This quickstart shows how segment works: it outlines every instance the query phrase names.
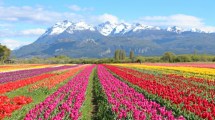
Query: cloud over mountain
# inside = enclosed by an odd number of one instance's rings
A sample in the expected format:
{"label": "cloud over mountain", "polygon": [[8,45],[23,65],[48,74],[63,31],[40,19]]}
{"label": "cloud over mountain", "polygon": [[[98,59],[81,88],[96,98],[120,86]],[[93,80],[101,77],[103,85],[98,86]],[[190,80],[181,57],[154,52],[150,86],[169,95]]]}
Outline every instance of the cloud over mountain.
{"label": "cloud over mountain", "polygon": [[147,25],[160,26],[165,26],[163,27],[170,26],[177,26],[182,27],[186,29],[187,27],[187,29],[195,27],[194,28],[204,29],[206,31],[211,32],[215,32],[215,27],[211,26],[209,26],[205,25],[204,21],[200,18],[194,16],[181,14],[174,14],[176,15],[164,16],[146,16],[142,17],[138,20],[137,21]]}

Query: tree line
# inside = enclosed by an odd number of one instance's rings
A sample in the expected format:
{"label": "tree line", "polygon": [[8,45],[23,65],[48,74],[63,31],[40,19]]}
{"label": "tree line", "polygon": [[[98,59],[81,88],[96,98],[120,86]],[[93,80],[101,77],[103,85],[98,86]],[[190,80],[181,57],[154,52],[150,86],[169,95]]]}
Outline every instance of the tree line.
{"label": "tree line", "polygon": [[10,49],[5,46],[0,44],[0,63],[3,64],[9,57],[11,52]]}
{"label": "tree line", "polygon": [[[114,56],[115,60],[125,60],[126,56],[126,52],[123,50],[122,50],[119,49],[115,51]],[[131,50],[129,56],[130,59],[133,59],[134,57],[134,52],[135,51]]]}
{"label": "tree line", "polygon": [[[36,57],[26,59],[10,59],[12,60],[17,62],[15,63],[23,63],[32,64],[36,63],[47,64],[69,64],[67,63],[74,64],[92,64],[111,63],[131,63],[138,62],[136,63],[149,62],[167,62],[171,63],[178,62],[215,62],[215,56],[213,55],[201,54],[197,54],[197,52],[196,52],[193,54],[176,55],[175,53],[171,52],[166,52],[161,56],[145,56],[135,55],[134,51],[132,50],[127,54],[126,55],[126,51],[122,49],[118,49],[114,51],[114,54],[112,58],[71,58],[67,56],[63,56],[63,55],[46,58],[42,58]],[[0,64],[6,63],[9,59],[11,51],[5,46],[0,44]]]}
{"label": "tree line", "polygon": [[112,58],[69,58],[71,57],[60,55],[62,56],[57,56],[46,58],[42,58],[36,57],[25,59],[16,59],[16,63],[18,63],[23,64],[21,63],[28,64],[38,64],[36,63],[45,64],[93,64],[112,63],[133,63],[152,62],[152,63],[159,62],[173,63],[176,62],[215,62],[215,56],[202,54],[194,54],[176,55],[171,52],[166,52],[161,56],[138,56],[131,50],[127,56],[126,57],[126,52],[123,50],[116,50]]}
{"label": "tree line", "polygon": [[160,58],[162,63],[162,61],[165,62],[173,63],[176,62],[215,62],[215,57],[213,55],[201,54],[193,53],[195,54],[193,54],[177,55],[172,52],[165,52],[161,58]]}
{"label": "tree line", "polygon": [[167,62],[171,63],[178,62],[215,62],[215,56],[213,55],[201,54],[197,54],[197,52],[196,52],[193,54],[176,55],[175,53],[171,52],[166,52],[161,56],[135,56],[134,51],[132,50],[130,51],[129,56],[130,57],[126,57],[126,52],[123,50],[116,50],[114,54],[114,57],[115,61],[122,62]]}

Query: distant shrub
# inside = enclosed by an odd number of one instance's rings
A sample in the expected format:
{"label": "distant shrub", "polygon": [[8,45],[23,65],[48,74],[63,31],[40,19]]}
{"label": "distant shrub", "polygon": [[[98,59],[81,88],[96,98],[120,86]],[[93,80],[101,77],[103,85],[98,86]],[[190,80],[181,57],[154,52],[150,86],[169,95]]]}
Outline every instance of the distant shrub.
{"label": "distant shrub", "polygon": [[212,61],[215,62],[215,56]]}
{"label": "distant shrub", "polygon": [[161,60],[163,60],[165,62],[175,62],[176,56],[173,52],[165,52],[163,56],[162,55]]}
{"label": "distant shrub", "polygon": [[180,55],[176,57],[175,61],[178,62],[192,62],[192,60],[190,56],[186,55]]}

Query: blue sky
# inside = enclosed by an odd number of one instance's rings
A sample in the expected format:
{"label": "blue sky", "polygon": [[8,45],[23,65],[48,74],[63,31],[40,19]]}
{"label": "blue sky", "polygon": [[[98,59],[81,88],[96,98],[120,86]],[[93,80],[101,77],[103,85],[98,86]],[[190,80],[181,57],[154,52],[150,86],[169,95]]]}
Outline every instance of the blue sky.
{"label": "blue sky", "polygon": [[215,17],[212,13],[215,11],[214,4],[215,6],[215,1],[211,0],[207,0],[203,1],[199,0],[120,0],[108,0],[104,1],[100,0],[60,0],[56,1],[50,0],[0,0],[0,43],[6,45],[12,49],[19,47],[23,45],[28,44],[36,40],[47,28],[51,26],[57,22],[67,19],[74,22],[83,21],[87,22],[89,24],[93,24],[95,25],[105,21],[118,22],[125,22],[132,23],[139,22],[148,25],[159,26],[163,27],[172,26],[180,26],[186,28],[190,28],[192,27],[204,29],[210,31],[215,31]]}

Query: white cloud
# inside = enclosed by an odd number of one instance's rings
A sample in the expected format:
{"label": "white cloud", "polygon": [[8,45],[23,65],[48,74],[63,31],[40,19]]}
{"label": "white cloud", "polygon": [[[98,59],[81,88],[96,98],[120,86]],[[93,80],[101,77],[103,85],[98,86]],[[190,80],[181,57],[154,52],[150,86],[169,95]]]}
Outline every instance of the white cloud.
{"label": "white cloud", "polygon": [[36,37],[42,35],[46,30],[45,29],[37,28],[35,29],[30,29],[19,31],[14,31],[10,29],[6,29],[0,30],[0,37],[5,37],[3,38],[7,37],[5,38],[12,37]]}
{"label": "white cloud", "polygon": [[12,50],[16,49],[24,45],[30,44],[30,42],[25,42],[17,40],[9,39],[2,39],[4,40],[0,40],[0,43],[3,45],[5,45]]}
{"label": "white cloud", "polygon": [[82,9],[78,6],[76,5],[73,5],[69,6],[70,9],[74,11],[80,11]]}
{"label": "white cloud", "polygon": [[6,29],[0,29],[0,38],[7,37],[14,34],[13,32],[8,29],[4,28]]}
{"label": "white cloud", "polygon": [[[40,6],[38,7],[24,6],[20,7],[12,6],[8,7],[0,6],[0,20],[13,24],[13,22],[21,22],[27,24],[31,23],[32,24],[37,24],[41,25],[46,24],[44,25],[50,24],[50,26],[60,21],[67,20],[75,22],[84,21],[91,24],[100,24],[98,23],[109,21],[115,23],[119,22],[119,20],[116,16],[109,14],[106,13],[101,15],[86,15],[78,14],[70,12],[59,12],[48,10]],[[92,8],[83,8],[76,5],[72,5],[71,4],[70,9],[72,9],[75,11],[89,11],[94,9]]]}
{"label": "white cloud", "polygon": [[0,29],[3,29],[11,27],[13,26],[10,24],[3,23],[5,24],[0,24]]}
{"label": "white cloud", "polygon": [[110,14],[105,13],[105,14],[98,16],[96,16],[95,20],[100,23],[103,22],[110,21],[108,22],[114,23],[118,23],[119,21],[118,17],[115,16]]}
{"label": "white cloud", "polygon": [[71,6],[67,7],[73,11],[77,11],[75,12],[80,11],[93,11],[95,9],[91,7],[81,7],[77,5],[69,5]]}
{"label": "white cloud", "polygon": [[134,22],[140,22],[146,25],[159,26],[167,27],[170,26],[178,26],[186,29],[195,28],[201,29],[207,32],[215,32],[215,27],[211,26],[209,26],[205,25],[204,21],[200,18],[194,16],[181,14],[174,14],[176,15],[166,16],[146,16],[142,17]]}
{"label": "white cloud", "polygon": [[35,29],[32,29],[24,30],[20,32],[22,35],[34,36],[35,35],[41,35],[47,30],[44,29],[39,28]]}
{"label": "white cloud", "polygon": [[21,22],[38,23],[44,23],[44,24],[48,23],[52,23],[52,24],[58,21],[64,20],[66,19],[76,21],[80,20],[84,16],[69,12],[58,12],[46,10],[44,8],[40,7],[34,7],[26,6],[18,7],[14,6],[6,7],[0,6],[0,20],[10,22]]}
{"label": "white cloud", "polygon": [[204,26],[199,28],[202,29],[200,30],[206,31],[210,33],[215,32],[215,27],[213,26]]}
{"label": "white cloud", "polygon": [[[46,9],[40,6],[33,7],[29,6],[15,7],[17,6],[4,7],[6,6],[0,6],[0,21],[2,21],[8,24],[12,24],[15,22],[27,24],[31,23],[32,24],[52,26],[55,23],[60,21],[67,20],[75,22],[84,21],[90,24],[92,24],[96,25],[103,22],[109,21],[112,23],[118,23],[123,21],[124,20],[118,18],[118,17],[111,14],[106,13],[101,15],[97,15],[85,14],[86,15],[69,12],[58,12]],[[176,15],[164,16],[144,16],[138,19],[133,21],[142,23],[146,25],[159,26],[163,27],[172,26],[177,26],[185,28],[197,28],[202,29],[206,31],[215,31],[215,27],[211,26],[207,26],[202,19],[194,16],[182,14],[174,14]],[[14,32],[16,32],[15,36],[16,35],[24,35],[29,34],[34,35],[38,35],[40,34],[42,30],[39,31],[39,30],[34,33],[25,31],[23,32],[18,31],[11,32],[11,29],[9,32],[1,31],[1,28],[0,31],[0,37],[3,36],[8,35],[6,34],[14,35]],[[76,5],[72,5],[68,7],[74,11],[88,11],[93,9],[94,8],[81,7]],[[1,23],[0,28],[4,27]]]}
{"label": "white cloud", "polygon": [[177,15],[165,16],[149,16],[141,17],[138,21],[148,25],[159,26],[172,26],[189,27],[197,27],[202,26],[205,24],[201,21],[203,20],[194,16],[187,15],[181,14],[175,14]]}

